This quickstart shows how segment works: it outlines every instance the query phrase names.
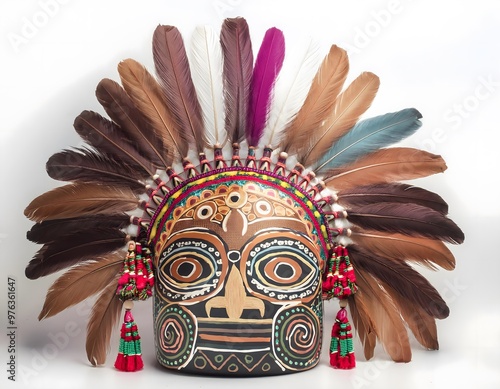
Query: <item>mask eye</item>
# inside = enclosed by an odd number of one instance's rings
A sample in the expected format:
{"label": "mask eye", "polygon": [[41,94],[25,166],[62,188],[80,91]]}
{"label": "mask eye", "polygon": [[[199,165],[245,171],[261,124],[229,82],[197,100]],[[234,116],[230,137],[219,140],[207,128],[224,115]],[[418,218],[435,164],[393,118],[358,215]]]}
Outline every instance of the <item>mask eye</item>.
{"label": "mask eye", "polygon": [[227,266],[222,265],[227,262],[226,254],[227,250],[221,240],[216,236],[212,234],[194,231],[184,231],[173,235],[166,244],[160,258],[158,279],[161,295],[169,302],[191,301],[190,302],[203,300],[215,293],[222,287],[222,280],[224,280]]}
{"label": "mask eye", "polygon": [[310,300],[316,296],[320,284],[319,251],[306,236],[292,231],[271,231],[259,235],[250,241],[242,250],[241,271],[245,276],[245,285],[253,294],[274,302],[300,300],[305,302]]}

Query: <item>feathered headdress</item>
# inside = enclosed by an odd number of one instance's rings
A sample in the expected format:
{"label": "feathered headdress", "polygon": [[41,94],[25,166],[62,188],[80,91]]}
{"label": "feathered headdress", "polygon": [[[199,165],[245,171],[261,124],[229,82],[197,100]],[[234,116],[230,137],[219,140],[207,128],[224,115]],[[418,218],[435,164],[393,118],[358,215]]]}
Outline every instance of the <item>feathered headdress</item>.
{"label": "feathered headdress", "polygon": [[[313,43],[304,49],[301,63],[285,63],[283,70],[289,78],[278,78],[285,56],[284,34],[274,27],[268,30],[254,60],[248,25],[243,18],[225,19],[219,36],[206,26],[195,30],[188,55],[180,33],[174,26],[158,26],[153,35],[153,52],[157,78],[132,58],[118,64],[121,85],[107,78],[97,84],[96,95],[109,118],[84,110],[74,121],[74,127],[87,146],[65,150],[50,157],[45,168],[53,179],[69,182],[32,200],[24,214],[35,223],[27,235],[29,240],[43,245],[26,267],[26,277],[34,279],[64,270],[50,288],[38,319],[48,318],[92,296],[98,295],[89,319],[86,348],[91,365],[104,364],[111,334],[126,302],[117,367],[122,370],[141,369],[139,334],[130,312],[131,300],[147,299],[154,291],[163,249],[174,253],[191,242],[177,237],[167,248],[163,234],[175,235],[175,224],[185,220],[208,218],[226,232],[244,217],[245,223],[257,217],[243,206],[242,196],[263,214],[269,210],[252,197],[258,189],[247,185],[243,194],[237,190],[253,180],[271,189],[274,197],[289,194],[299,206],[275,200],[275,216],[297,211],[315,233],[316,242],[328,252],[328,257],[319,261],[321,282],[318,290],[323,299],[338,297],[342,303],[332,331],[331,364],[341,368],[353,368],[352,335],[345,308],[348,304],[351,318],[363,345],[365,358],[372,358],[377,340],[395,361],[408,362],[411,358],[407,327],[426,349],[438,349],[435,319],[447,318],[449,309],[434,287],[411,265],[416,264],[431,268],[453,269],[456,261],[445,243],[462,243],[464,234],[447,216],[448,208],[441,196],[403,182],[445,171],[446,165],[440,156],[410,147],[390,147],[412,134],[421,126],[421,113],[412,108],[361,120],[378,91],[379,77],[366,71],[344,87],[349,68],[345,50],[333,45],[321,63],[314,61],[319,56]],[[159,286],[169,302],[220,292],[223,281],[198,288],[172,282],[173,273],[195,282],[219,262],[206,261],[200,271],[192,264],[178,263],[170,259],[169,275]],[[251,281],[241,281],[242,276],[220,270],[217,277],[227,276],[226,286],[245,284],[241,294],[268,293],[266,287]],[[166,307],[160,315],[184,315],[186,337],[194,336],[184,309]],[[272,266],[276,274],[285,267],[274,263],[273,256],[256,269],[259,277]],[[263,312],[265,307],[248,297],[238,297],[247,305]],[[208,191],[215,199],[193,210],[189,205],[208,197]],[[162,363],[173,367],[187,364],[165,357]],[[279,349],[273,349],[273,359],[285,364]],[[234,186],[236,195],[220,200]],[[232,263],[238,260],[232,250],[227,256]],[[209,341],[221,336],[215,333],[202,339]],[[292,278],[293,274],[282,274],[280,280]],[[165,342],[182,341],[167,336]],[[306,254],[310,248],[298,245]],[[239,315],[228,310],[229,318]],[[315,363],[304,362],[306,369]],[[249,253],[258,257],[258,250]]]}

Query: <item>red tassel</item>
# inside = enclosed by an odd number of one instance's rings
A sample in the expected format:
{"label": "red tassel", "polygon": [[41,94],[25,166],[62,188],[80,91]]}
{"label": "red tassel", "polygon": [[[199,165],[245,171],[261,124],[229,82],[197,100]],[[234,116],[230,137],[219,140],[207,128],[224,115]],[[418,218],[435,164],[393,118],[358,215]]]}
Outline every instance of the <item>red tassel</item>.
{"label": "red tassel", "polygon": [[332,337],[330,349],[330,365],[335,368],[344,369],[350,369],[354,368],[356,364],[354,355],[352,333],[350,324],[348,321],[346,310],[342,307],[336,316],[336,320],[332,328]]}
{"label": "red tassel", "polygon": [[133,304],[131,301],[126,301],[124,305],[126,310],[121,330],[121,336],[119,350],[114,367],[121,371],[132,372],[140,370],[144,367],[142,357],[140,338],[137,326],[131,313],[131,309]]}

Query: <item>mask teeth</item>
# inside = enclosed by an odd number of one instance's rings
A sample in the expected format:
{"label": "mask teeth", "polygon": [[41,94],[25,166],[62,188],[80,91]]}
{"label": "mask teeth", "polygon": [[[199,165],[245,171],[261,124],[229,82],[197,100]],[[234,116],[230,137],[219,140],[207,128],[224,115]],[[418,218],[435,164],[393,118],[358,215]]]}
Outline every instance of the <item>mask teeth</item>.
{"label": "mask teeth", "polygon": [[183,181],[175,171],[170,167],[168,167],[166,171],[167,174],[174,187],[175,187],[183,183]]}
{"label": "mask teeth", "polygon": [[231,166],[234,167],[239,167],[243,166],[239,155],[240,148],[238,143],[233,143],[232,148],[233,148],[233,152],[231,162]]}
{"label": "mask teeth", "polygon": [[287,178],[293,184],[298,185],[298,182],[301,177],[302,172],[304,171],[304,166],[301,164],[299,163],[298,162],[289,174]]}
{"label": "mask teeth", "polygon": [[285,177],[286,173],[286,161],[289,155],[285,152],[281,152],[279,155],[278,160],[276,164],[274,169],[274,173],[280,176]]}
{"label": "mask teeth", "polygon": [[205,153],[201,152],[199,155],[200,168],[202,173],[206,173],[212,170],[212,168],[207,158]]}
{"label": "mask teeth", "polygon": [[256,169],[256,163],[255,148],[254,146],[250,146],[248,150],[248,155],[246,161],[246,167],[253,169]]}
{"label": "mask teeth", "polygon": [[214,154],[215,168],[218,169],[222,169],[227,167],[227,165],[224,159],[222,149],[223,148],[218,145],[214,147]]}
{"label": "mask teeth", "polygon": [[186,158],[184,158],[182,162],[183,167],[185,172],[186,172],[187,177],[190,178],[197,176],[199,174],[194,165]]}
{"label": "mask teeth", "polygon": [[260,160],[260,164],[259,169],[265,171],[271,171],[271,155],[273,150],[270,146],[266,146],[263,151],[263,155]]}

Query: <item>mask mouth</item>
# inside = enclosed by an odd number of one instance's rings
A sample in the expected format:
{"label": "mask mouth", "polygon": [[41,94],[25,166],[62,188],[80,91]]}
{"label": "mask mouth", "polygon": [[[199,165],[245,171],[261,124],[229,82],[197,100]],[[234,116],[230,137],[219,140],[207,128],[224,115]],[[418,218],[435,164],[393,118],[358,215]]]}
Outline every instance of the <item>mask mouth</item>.
{"label": "mask mouth", "polygon": [[227,318],[197,318],[198,322],[198,347],[210,349],[228,350],[269,350],[272,339],[272,329],[273,319],[241,319],[235,320]]}

